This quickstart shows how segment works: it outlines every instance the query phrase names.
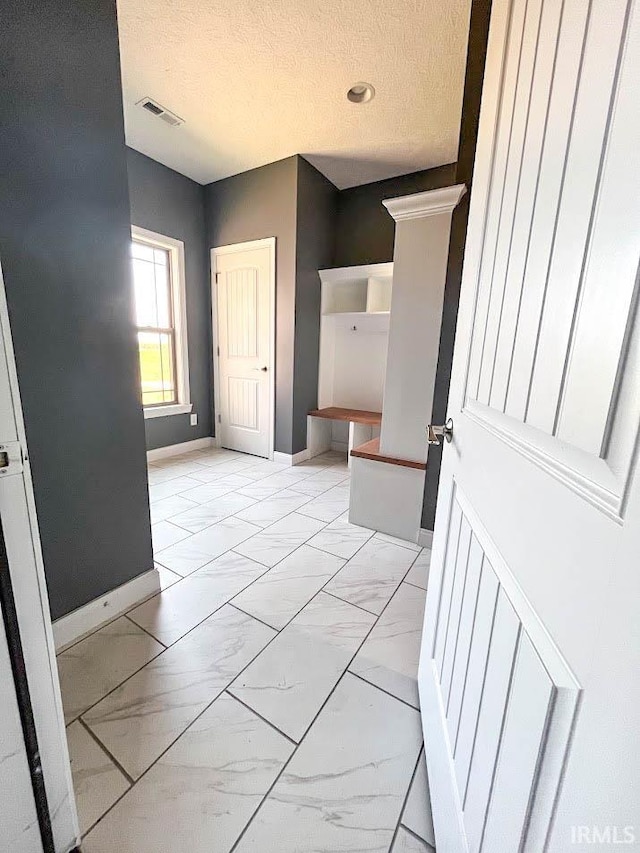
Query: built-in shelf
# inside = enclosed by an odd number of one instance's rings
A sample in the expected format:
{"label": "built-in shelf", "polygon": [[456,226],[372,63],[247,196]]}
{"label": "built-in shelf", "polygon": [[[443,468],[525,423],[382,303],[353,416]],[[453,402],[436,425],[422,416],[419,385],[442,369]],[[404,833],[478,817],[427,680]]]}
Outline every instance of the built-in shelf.
{"label": "built-in shelf", "polygon": [[321,282],[321,308],[318,405],[322,407],[335,406],[378,411],[382,406],[391,303],[393,263],[384,263],[318,271]]}
{"label": "built-in shelf", "polygon": [[321,311],[324,316],[342,313],[377,313],[390,311],[392,283],[393,265],[389,264],[376,264],[319,271],[322,284],[322,306]]}
{"label": "built-in shelf", "polygon": [[332,420],[337,420],[358,423],[370,426],[378,426],[381,424],[382,412],[352,409],[341,407],[328,407],[326,408],[313,410],[309,412],[309,416]]}

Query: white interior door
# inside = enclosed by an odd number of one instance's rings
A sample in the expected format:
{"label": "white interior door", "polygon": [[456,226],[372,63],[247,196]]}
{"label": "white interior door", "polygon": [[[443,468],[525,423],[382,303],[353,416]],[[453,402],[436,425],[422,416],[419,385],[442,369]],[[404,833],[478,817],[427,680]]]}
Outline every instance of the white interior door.
{"label": "white interior door", "polygon": [[216,434],[224,447],[268,458],[273,454],[274,345],[275,238],[214,249],[212,253],[212,268],[214,272],[214,302],[217,318],[217,336],[214,355],[216,363]]}
{"label": "white interior door", "polygon": [[438,853],[507,853],[582,850],[640,849],[640,618],[640,484],[635,465],[640,417],[640,331],[636,318],[640,248],[640,116],[637,92],[640,75],[640,3],[627,0],[494,0],[448,416],[454,418],[453,441],[444,451],[419,679],[420,693]]}
{"label": "white interior door", "polygon": [[[2,274],[0,268],[0,511],[10,579],[19,629],[41,765],[56,853],[66,853],[78,842],[79,832],[74,799],[50,616],[27,447]],[[12,821],[33,815],[30,803],[33,798],[24,788],[21,738],[14,737],[15,715],[12,709],[12,679],[8,676],[4,661],[5,635],[0,630],[0,850],[33,851],[41,848],[25,846],[34,836],[34,829],[13,844],[5,844],[5,832],[13,832],[18,825]],[[16,775],[9,788],[5,787],[3,773],[13,767]],[[12,745],[17,752],[7,754],[4,747]],[[4,795],[11,791],[11,810]]]}

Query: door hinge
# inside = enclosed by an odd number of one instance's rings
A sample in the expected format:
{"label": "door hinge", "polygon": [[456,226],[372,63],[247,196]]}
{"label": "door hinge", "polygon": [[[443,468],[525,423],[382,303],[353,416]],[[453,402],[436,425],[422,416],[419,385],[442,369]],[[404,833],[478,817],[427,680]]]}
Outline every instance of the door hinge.
{"label": "door hinge", "polygon": [[222,415],[218,414],[217,419],[219,424],[221,424],[221,416]]}
{"label": "door hinge", "polygon": [[216,348],[218,358],[220,355],[220,347],[218,346]]}
{"label": "door hinge", "polygon": [[220,278],[221,274],[220,272],[215,272],[215,279],[216,283],[218,283]]}

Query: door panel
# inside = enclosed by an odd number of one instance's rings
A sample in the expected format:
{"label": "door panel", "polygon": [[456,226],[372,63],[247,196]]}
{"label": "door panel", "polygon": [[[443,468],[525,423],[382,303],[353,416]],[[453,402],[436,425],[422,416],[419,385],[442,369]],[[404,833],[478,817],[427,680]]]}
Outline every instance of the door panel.
{"label": "door panel", "polygon": [[640,600],[640,489],[635,471],[640,420],[640,328],[636,311],[640,260],[640,113],[637,108],[637,82],[640,77],[640,4],[631,0],[494,0],[484,86],[448,414],[454,420],[453,442],[444,447],[419,679],[437,847],[440,853],[508,851],[567,853],[582,825],[620,839],[630,825],[640,850],[637,804],[640,800],[640,752],[634,732],[640,725],[640,680],[637,667],[640,631],[632,602]]}
{"label": "door panel", "polygon": [[[446,554],[456,551],[457,559],[446,560],[442,574],[430,581],[421,666],[421,702],[430,749],[443,753],[434,760],[448,768],[448,778],[432,782],[432,794],[438,810],[438,800],[449,789],[461,822],[455,846],[445,849],[470,851],[517,851],[526,840],[526,824],[532,803],[537,799],[540,812],[548,815],[559,790],[562,766],[580,693],[579,685],[539,621],[469,502],[455,486],[447,533]],[[557,732],[552,749],[546,750],[550,730]],[[452,672],[438,661],[452,661]],[[434,731],[440,735],[434,743]]]}
{"label": "door panel", "polygon": [[219,386],[217,428],[221,446],[269,458],[272,452],[273,392],[273,254],[276,248],[272,245],[256,247],[244,245],[213,250],[215,265],[215,297],[217,308],[217,361]]}
{"label": "door panel", "polygon": [[22,729],[3,620],[0,612],[0,699],[0,800],[2,804],[0,811],[0,849],[19,853],[36,853],[43,850]]}

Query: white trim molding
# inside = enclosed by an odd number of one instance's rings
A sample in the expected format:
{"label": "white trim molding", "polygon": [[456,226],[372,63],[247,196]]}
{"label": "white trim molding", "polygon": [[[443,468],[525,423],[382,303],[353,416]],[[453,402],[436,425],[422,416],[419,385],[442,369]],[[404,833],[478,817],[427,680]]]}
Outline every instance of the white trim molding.
{"label": "white trim molding", "polygon": [[382,204],[386,207],[391,216],[397,221],[419,218],[445,213],[451,213],[466,191],[466,186],[462,184],[451,186],[392,199],[383,200]]}
{"label": "white trim molding", "polygon": [[144,416],[145,420],[148,419],[191,413],[194,404],[182,404],[172,404],[164,406],[148,407],[144,408]]}
{"label": "white trim molding", "polygon": [[53,623],[53,633],[56,651],[59,652],[88,634],[93,632],[139,603],[160,592],[160,579],[157,569],[153,568],[98,598],[60,618]]}
{"label": "white trim molding", "polygon": [[189,452],[208,449],[217,446],[214,437],[205,437],[189,441],[157,448],[152,450],[147,450],[147,458],[148,462],[153,462],[161,459],[178,456],[182,455]]}
{"label": "white trim molding", "polygon": [[[219,372],[218,343],[217,295],[216,286],[216,256],[266,248],[270,250],[270,309],[271,313],[269,355],[270,363],[270,402],[269,425],[269,459],[274,461],[275,426],[275,381],[276,365],[275,342],[276,316],[276,236],[212,248],[210,254],[212,309],[212,354],[214,374],[214,428],[218,427],[221,409]],[[219,436],[217,440],[219,446]]]}
{"label": "white trim molding", "polygon": [[145,419],[190,413],[192,409],[190,390],[186,304],[186,282],[184,242],[132,224],[131,229],[132,240],[168,251],[171,270],[175,347],[176,374],[178,397],[178,403],[164,406],[143,407]]}
{"label": "white trim molding", "polygon": [[305,448],[305,449],[295,454],[288,454],[276,451],[273,454],[273,461],[277,463],[292,466],[296,465],[308,460],[310,457],[309,449]]}

